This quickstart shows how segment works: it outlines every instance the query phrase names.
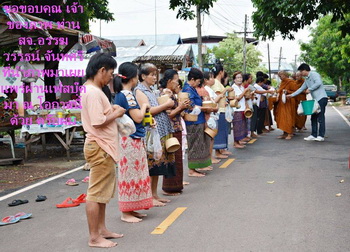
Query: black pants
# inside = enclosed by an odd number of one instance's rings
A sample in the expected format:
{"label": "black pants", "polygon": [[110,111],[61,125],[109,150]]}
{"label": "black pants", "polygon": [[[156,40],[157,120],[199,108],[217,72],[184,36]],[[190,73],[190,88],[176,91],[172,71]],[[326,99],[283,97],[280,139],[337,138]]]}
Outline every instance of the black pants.
{"label": "black pants", "polygon": [[258,107],[257,105],[253,105],[253,116],[251,118],[250,131],[253,132],[257,131],[257,127],[258,113]]}
{"label": "black pants", "polygon": [[264,128],[264,124],[266,112],[266,108],[258,108],[257,123],[257,132],[258,134],[262,134],[263,133],[262,131]]}

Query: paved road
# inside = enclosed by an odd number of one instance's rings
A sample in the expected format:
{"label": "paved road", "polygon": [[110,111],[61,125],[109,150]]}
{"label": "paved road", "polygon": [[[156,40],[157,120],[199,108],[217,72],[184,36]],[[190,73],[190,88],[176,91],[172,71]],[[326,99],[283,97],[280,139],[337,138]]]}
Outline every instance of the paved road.
{"label": "paved road", "polygon": [[[324,143],[302,141],[309,132],[298,135],[290,141],[275,139],[281,133],[277,131],[260,138],[244,150],[234,150],[235,161],[225,169],[217,168],[204,178],[185,178],[190,184],[181,196],[172,198],[172,202],[163,208],[154,208],[147,211],[148,216],[143,222],[136,224],[121,223],[115,198],[107,207],[107,223],[111,230],[124,233],[125,237],[118,240],[119,245],[111,250],[128,251],[286,251],[350,251],[349,239],[350,235],[350,172],[347,168],[350,146],[349,127],[332,107],[327,107],[327,137]],[[6,216],[21,211],[33,213],[33,218],[8,226],[0,227],[0,237],[1,251],[91,251],[87,246],[87,228],[84,205],[75,208],[63,209],[55,209],[55,204],[61,202],[68,196],[74,197],[86,191],[87,184],[81,184],[75,187],[64,186],[64,182],[71,177],[80,180],[88,174],[84,171],[79,171],[0,202],[0,216]],[[169,227],[163,235],[154,235],[150,234],[176,207],[187,207],[186,211]],[[28,199],[31,203],[11,208],[6,204],[17,198]],[[39,203],[34,201],[37,194],[46,194],[49,200]],[[275,181],[271,185],[266,181]],[[311,128],[308,120],[307,127]],[[342,196],[336,197],[339,192]]]}

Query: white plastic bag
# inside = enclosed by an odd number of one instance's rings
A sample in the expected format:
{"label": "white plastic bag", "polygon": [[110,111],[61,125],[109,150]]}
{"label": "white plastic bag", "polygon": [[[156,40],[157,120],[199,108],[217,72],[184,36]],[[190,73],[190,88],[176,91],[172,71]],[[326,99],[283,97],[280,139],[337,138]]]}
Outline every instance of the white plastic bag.
{"label": "white plastic bag", "polygon": [[207,126],[212,129],[217,129],[217,125],[215,120],[212,116],[208,119],[207,124]]}
{"label": "white plastic bag", "polygon": [[225,118],[227,122],[231,123],[233,119],[233,111],[231,107],[230,106],[226,106],[225,114]]}
{"label": "white plastic bag", "polygon": [[189,114],[195,115],[199,115],[201,112],[201,110],[199,106],[194,106],[194,107],[191,113]]}
{"label": "white plastic bag", "polygon": [[116,119],[117,125],[118,127],[118,131],[121,136],[129,136],[135,133],[136,132],[136,128],[134,123],[132,119],[128,116],[125,114],[121,117]]}
{"label": "white plastic bag", "polygon": [[160,136],[157,129],[155,128],[150,128],[150,132],[148,135],[147,142],[146,140],[147,147],[147,151],[153,154],[153,159],[157,160],[161,159],[162,155],[162,148],[161,143]]}
{"label": "white plastic bag", "polygon": [[286,103],[286,95],[287,94],[283,93],[281,99],[283,103]]}
{"label": "white plastic bag", "polygon": [[304,111],[302,105],[302,103],[300,102],[297,109],[297,114],[300,115],[304,115]]}
{"label": "white plastic bag", "polygon": [[314,99],[314,104],[312,112],[317,114],[318,113],[322,112],[321,111],[321,109],[319,103],[315,100]]}

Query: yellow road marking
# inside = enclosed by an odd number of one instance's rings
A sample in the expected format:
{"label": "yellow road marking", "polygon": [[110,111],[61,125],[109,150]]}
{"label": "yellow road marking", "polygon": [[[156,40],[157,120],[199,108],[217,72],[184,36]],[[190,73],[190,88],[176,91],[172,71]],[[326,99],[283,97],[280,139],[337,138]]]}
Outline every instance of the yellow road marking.
{"label": "yellow road marking", "polygon": [[218,168],[226,168],[236,159],[229,159],[224,163]]}
{"label": "yellow road marking", "polygon": [[249,144],[253,144],[257,139],[252,139],[247,143]]}
{"label": "yellow road marking", "polygon": [[162,222],[162,223],[153,230],[151,234],[163,234],[170,225],[188,208],[186,207],[180,207],[176,209]]}

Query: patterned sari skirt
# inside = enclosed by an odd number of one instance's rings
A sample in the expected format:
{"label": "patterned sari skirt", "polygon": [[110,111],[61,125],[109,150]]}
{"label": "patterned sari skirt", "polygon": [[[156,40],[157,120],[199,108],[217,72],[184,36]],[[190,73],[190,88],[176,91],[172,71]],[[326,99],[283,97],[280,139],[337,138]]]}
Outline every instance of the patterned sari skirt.
{"label": "patterned sari skirt", "polygon": [[239,141],[243,139],[247,136],[247,132],[246,119],[243,111],[236,111],[235,113],[234,111],[233,125],[234,141]]}
{"label": "patterned sari skirt", "polygon": [[[182,146],[175,152],[175,162],[176,174],[174,177],[168,178],[163,177],[163,185],[162,187],[163,191],[171,193],[180,192],[183,190],[183,165],[182,150]],[[181,132],[177,132],[173,133],[173,135],[179,142],[181,146],[182,144],[182,132],[180,131]]]}
{"label": "patterned sari skirt", "polygon": [[153,205],[149,174],[146,151],[143,139],[134,139],[130,137],[120,137],[120,158],[118,172],[118,189],[119,209],[123,212],[133,211],[151,208]]}
{"label": "patterned sari skirt", "polygon": [[159,160],[155,160],[153,157],[153,153],[147,153],[149,171],[149,175],[152,176],[158,176],[162,175],[168,178],[175,176],[175,154],[173,153],[167,153],[165,144],[166,140],[172,137],[172,133],[167,135],[161,138],[162,154],[161,158]]}
{"label": "patterned sari skirt", "polygon": [[[186,126],[187,131],[188,151],[188,167],[193,170],[195,169],[208,167],[212,164],[211,162],[210,149],[209,151],[211,138],[204,132],[205,124],[189,125]],[[225,123],[224,127],[226,128],[227,126]]]}

